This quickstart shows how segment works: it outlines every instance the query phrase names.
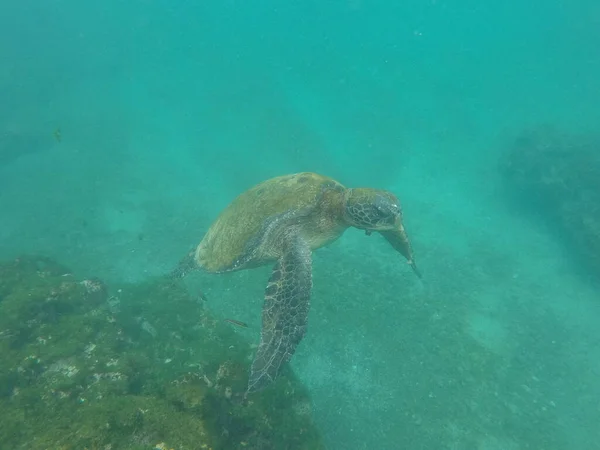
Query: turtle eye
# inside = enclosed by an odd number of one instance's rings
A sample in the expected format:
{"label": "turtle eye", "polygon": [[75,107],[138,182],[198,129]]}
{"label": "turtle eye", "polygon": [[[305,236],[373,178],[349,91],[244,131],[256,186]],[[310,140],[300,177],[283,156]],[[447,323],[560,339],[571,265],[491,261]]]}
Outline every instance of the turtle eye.
{"label": "turtle eye", "polygon": [[397,204],[386,199],[388,198],[378,197],[374,204],[374,211],[378,218],[381,219],[395,218],[399,213],[399,208]]}
{"label": "turtle eye", "polygon": [[376,213],[377,221],[380,222],[389,223],[393,223],[395,219],[396,215],[394,213],[392,209],[376,208]]}
{"label": "turtle eye", "polygon": [[377,217],[381,219],[389,215],[390,211],[383,207],[378,205],[376,205],[374,209],[374,212]]}

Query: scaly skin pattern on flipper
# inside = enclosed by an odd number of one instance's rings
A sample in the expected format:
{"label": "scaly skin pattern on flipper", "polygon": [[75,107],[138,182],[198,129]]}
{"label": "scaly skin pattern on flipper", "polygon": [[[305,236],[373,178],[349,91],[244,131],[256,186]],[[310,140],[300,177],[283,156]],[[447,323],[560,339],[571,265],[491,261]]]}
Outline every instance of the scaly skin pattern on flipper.
{"label": "scaly skin pattern on flipper", "polygon": [[405,257],[415,274],[422,279],[422,275],[415,262],[412,247],[405,230],[400,222],[394,230],[381,231],[379,232],[388,242],[396,250]]}
{"label": "scaly skin pattern on flipper", "polygon": [[264,388],[276,379],[283,364],[290,361],[299,343],[305,335],[310,304],[310,298],[312,287],[312,256],[308,243],[304,242],[298,233],[286,237],[287,244],[285,252],[274,267],[265,292],[262,321],[261,339],[256,355],[252,364],[247,393],[255,392]]}

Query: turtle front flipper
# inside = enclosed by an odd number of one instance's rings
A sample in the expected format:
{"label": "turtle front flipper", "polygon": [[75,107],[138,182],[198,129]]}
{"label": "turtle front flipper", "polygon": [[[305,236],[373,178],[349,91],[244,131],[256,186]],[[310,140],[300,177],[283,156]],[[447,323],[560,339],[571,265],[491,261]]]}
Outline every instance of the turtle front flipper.
{"label": "turtle front flipper", "polygon": [[398,223],[396,227],[392,230],[380,231],[379,232],[392,246],[396,250],[405,257],[416,275],[422,279],[422,275],[415,262],[411,245],[405,230],[402,224]]}
{"label": "turtle front flipper", "polygon": [[261,339],[256,355],[252,364],[247,393],[258,391],[264,388],[276,379],[283,365],[291,359],[299,343],[305,335],[310,304],[310,298],[312,286],[312,258],[310,246],[297,234],[286,238],[284,254],[274,267],[266,288],[262,317]]}

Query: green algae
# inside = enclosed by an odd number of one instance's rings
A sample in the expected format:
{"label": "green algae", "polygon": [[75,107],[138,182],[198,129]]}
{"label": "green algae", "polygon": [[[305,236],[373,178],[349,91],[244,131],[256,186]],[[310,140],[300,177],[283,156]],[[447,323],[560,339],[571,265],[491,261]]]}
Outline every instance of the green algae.
{"label": "green algae", "polygon": [[156,447],[179,449],[318,449],[323,447],[310,414],[310,400],[304,388],[289,370],[269,390],[243,397],[253,350],[229,327],[211,317],[203,302],[193,299],[182,286],[168,279],[156,279],[143,284],[118,286],[110,289],[98,280],[77,280],[62,266],[44,258],[28,257],[0,265],[0,410],[0,441],[6,449],[152,449]]}

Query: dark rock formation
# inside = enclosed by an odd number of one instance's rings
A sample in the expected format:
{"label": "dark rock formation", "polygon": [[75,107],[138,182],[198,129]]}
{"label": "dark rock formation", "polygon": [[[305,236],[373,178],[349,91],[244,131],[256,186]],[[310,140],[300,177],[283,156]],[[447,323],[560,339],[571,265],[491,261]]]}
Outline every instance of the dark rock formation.
{"label": "dark rock formation", "polygon": [[566,244],[589,265],[593,273],[600,277],[600,139],[595,139],[564,135],[550,129],[543,128],[520,135],[508,150],[502,163],[502,171],[510,186],[511,190],[522,206],[539,216],[544,217],[566,237]]}
{"label": "dark rock formation", "polygon": [[303,449],[310,450],[323,448],[319,436],[312,422],[308,395],[289,370],[270,390],[243,398],[252,350],[231,328],[210,316],[201,302],[191,298],[183,288],[167,279],[110,289],[97,279],[78,280],[65,268],[44,258],[22,258],[0,265],[0,420],[1,448],[54,449]]}

